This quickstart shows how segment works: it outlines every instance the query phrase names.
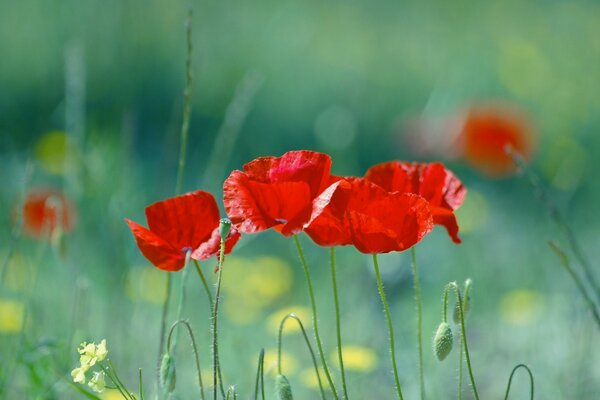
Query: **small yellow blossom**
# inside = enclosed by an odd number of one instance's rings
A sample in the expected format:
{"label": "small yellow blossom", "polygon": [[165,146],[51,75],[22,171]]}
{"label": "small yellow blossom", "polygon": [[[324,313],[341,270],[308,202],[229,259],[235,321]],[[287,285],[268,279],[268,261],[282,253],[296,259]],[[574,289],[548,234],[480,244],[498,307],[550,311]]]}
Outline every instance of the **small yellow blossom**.
{"label": "small yellow blossom", "polygon": [[97,361],[103,361],[106,357],[108,353],[106,346],[106,341],[107,340],[103,339],[98,346],[94,343],[88,343],[84,342],[79,345],[78,351],[80,354],[80,362],[82,366],[86,365],[91,366],[95,365]]}
{"label": "small yellow blossom", "polygon": [[541,314],[544,304],[543,295],[537,291],[526,289],[517,289],[509,292],[502,298],[499,307],[503,320],[513,325],[526,325],[535,321]]}
{"label": "small yellow blossom", "polygon": [[[271,314],[268,318],[267,324],[270,331],[274,334],[278,334],[279,329],[282,319],[287,315],[291,313],[295,314],[301,321],[306,330],[311,326],[311,314],[308,308],[303,306],[289,306],[278,310]],[[283,332],[285,334],[290,334],[300,332],[300,327],[296,320],[287,319]]]}
{"label": "small yellow blossom", "polygon": [[5,299],[0,299],[0,333],[17,333],[21,331],[23,326],[25,310],[25,307],[23,303],[15,300]]}
{"label": "small yellow blossom", "polygon": [[[275,376],[277,372],[277,351],[273,349],[274,350],[266,350],[264,358],[264,367],[265,375],[270,375]],[[282,369],[286,376],[294,375],[294,374],[298,368],[298,362],[296,358],[290,353],[282,351]],[[254,362],[256,361],[252,361],[253,368],[255,368]]]}
{"label": "small yellow blossom", "polygon": [[88,386],[94,391],[98,393],[100,393],[104,391],[105,387],[105,375],[104,371],[99,371],[101,372],[94,372],[93,376],[92,377],[88,383]]}
{"label": "small yellow blossom", "polygon": [[86,379],[85,373],[89,370],[90,366],[86,364],[87,365],[81,365],[80,367],[76,368],[71,371],[71,375],[75,383],[81,383],[81,384],[85,383]]}

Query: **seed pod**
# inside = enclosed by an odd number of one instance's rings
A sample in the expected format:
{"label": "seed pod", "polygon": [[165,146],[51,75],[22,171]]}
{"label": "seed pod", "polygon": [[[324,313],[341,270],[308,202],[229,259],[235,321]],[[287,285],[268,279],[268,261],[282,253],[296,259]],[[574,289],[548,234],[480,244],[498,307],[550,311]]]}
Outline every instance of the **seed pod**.
{"label": "seed pod", "polygon": [[278,374],[276,378],[276,393],[279,400],[293,400],[292,390],[289,382],[287,378],[282,374]]}
{"label": "seed pod", "polygon": [[219,229],[219,233],[221,238],[221,240],[226,240],[230,232],[231,228],[231,221],[227,218],[222,218],[220,221]]}
{"label": "seed pod", "polygon": [[434,337],[433,344],[433,349],[436,356],[442,362],[450,353],[452,349],[453,345],[453,338],[452,331],[450,327],[447,322],[442,322],[439,326]]}
{"label": "seed pod", "polygon": [[163,357],[160,369],[161,385],[166,391],[170,393],[174,391],[176,386],[176,371],[174,358],[167,352]]}

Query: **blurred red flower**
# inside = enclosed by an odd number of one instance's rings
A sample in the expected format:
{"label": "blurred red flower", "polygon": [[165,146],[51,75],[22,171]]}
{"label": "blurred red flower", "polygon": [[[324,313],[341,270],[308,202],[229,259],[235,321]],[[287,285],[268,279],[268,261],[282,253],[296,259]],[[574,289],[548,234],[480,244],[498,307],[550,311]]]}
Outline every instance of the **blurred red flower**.
{"label": "blurred red flower", "polygon": [[[210,193],[199,190],[154,203],[145,209],[149,230],[129,219],[125,219],[130,228],[143,255],[154,265],[158,268],[167,271],[178,271],[184,267],[186,253],[191,250],[193,259],[200,260],[207,259],[218,254],[220,247],[219,225],[220,217],[218,208],[215,199]],[[241,235],[233,226],[226,240],[226,253],[230,252]]]}
{"label": "blurred red flower", "polygon": [[328,202],[321,203],[315,202],[310,220],[305,225],[305,231],[318,245],[329,246],[353,244],[360,252],[372,254],[406,250],[418,242],[433,229],[433,219],[428,201],[418,195],[410,193],[390,192],[363,178],[343,178],[339,183],[337,191],[326,194],[331,195]]}
{"label": "blurred red flower", "polygon": [[[226,211],[233,224],[243,233],[254,233],[273,228],[287,237],[302,231],[304,225],[310,218],[313,202],[326,203],[339,184],[330,174],[331,158],[326,154],[305,150],[288,152],[279,157],[260,157],[244,165],[243,171],[234,170],[224,183],[224,202]],[[329,189],[325,194],[325,189]]]}
{"label": "blurred red flower", "polygon": [[501,177],[516,172],[516,167],[512,159],[506,152],[508,145],[526,160],[530,160],[535,146],[532,129],[524,113],[512,107],[506,105],[490,103],[491,104],[475,106],[467,110],[462,128],[459,134],[457,144],[459,154],[471,165],[491,177]]}
{"label": "blurred red flower", "polygon": [[29,236],[36,238],[48,238],[59,228],[65,233],[72,231],[76,221],[74,209],[70,202],[61,191],[49,188],[33,188],[26,194],[23,205],[23,232]]}
{"label": "blurred red flower", "polygon": [[378,185],[389,192],[410,193],[420,195],[430,203],[434,224],[445,226],[453,242],[461,243],[458,233],[459,229],[454,212],[463,202],[467,192],[461,181],[450,171],[446,169],[442,163],[416,163],[396,161],[390,161],[371,167],[365,175],[366,179]]}

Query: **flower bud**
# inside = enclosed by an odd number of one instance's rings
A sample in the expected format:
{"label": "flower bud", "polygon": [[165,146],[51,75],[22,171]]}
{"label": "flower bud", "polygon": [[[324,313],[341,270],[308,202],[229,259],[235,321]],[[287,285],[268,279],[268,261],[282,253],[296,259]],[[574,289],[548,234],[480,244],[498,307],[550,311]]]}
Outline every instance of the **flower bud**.
{"label": "flower bud", "polygon": [[220,221],[219,228],[219,232],[221,239],[222,240],[226,240],[230,232],[231,228],[231,222],[229,218],[222,218]]}
{"label": "flower bud", "polygon": [[278,374],[276,378],[276,393],[279,400],[293,400],[292,390],[289,382],[287,378],[282,374]]}
{"label": "flower bud", "polygon": [[[470,291],[472,284],[472,280],[468,278],[465,282],[464,296],[462,300],[463,302],[463,315],[466,320],[466,318],[468,313],[470,309],[470,305],[471,301],[470,296]],[[459,305],[460,304],[456,303],[453,312],[453,320],[455,324],[460,324],[460,310]]]}
{"label": "flower bud", "polygon": [[439,326],[434,337],[433,344],[433,349],[436,356],[441,362],[448,356],[452,349],[453,345],[453,338],[452,331],[450,327],[447,322],[442,322]]}
{"label": "flower bud", "polygon": [[163,357],[161,364],[160,370],[161,386],[169,393],[174,391],[176,386],[176,371],[174,358],[167,352]]}

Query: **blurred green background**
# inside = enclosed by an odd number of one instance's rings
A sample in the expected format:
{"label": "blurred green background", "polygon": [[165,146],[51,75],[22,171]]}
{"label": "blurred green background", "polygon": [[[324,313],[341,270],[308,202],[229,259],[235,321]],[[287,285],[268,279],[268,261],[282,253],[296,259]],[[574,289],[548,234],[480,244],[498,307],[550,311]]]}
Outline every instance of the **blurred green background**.
{"label": "blurred green background", "polygon": [[[538,147],[532,163],[577,234],[589,259],[598,260],[597,234],[600,187],[594,174],[600,150],[600,73],[600,4],[593,1],[521,2],[311,1],[193,2],[193,101],[185,190],[208,189],[220,200],[220,186],[230,171],[260,155],[279,155],[291,149],[312,149],[332,154],[335,174],[362,175],[370,165],[392,159],[444,160],[470,190],[466,202],[458,213],[464,243],[456,247],[439,227],[416,247],[423,284],[426,383],[430,399],[456,398],[457,352],[440,364],[430,352],[430,339],[440,320],[442,288],[447,281],[474,279],[468,328],[473,365],[483,399],[501,397],[512,365],[525,361],[534,371],[539,399],[590,399],[600,393],[599,333],[573,284],[546,245],[551,238],[567,246],[524,178],[487,179],[448,153],[426,152],[413,143],[422,135],[443,143],[447,122],[470,104],[493,99],[513,104],[528,114],[538,136]],[[152,392],[164,276],[141,256],[122,218],[144,223],[144,206],[173,195],[178,156],[186,50],[184,23],[189,1],[0,1],[0,257],[3,278],[0,295],[0,387],[3,398],[78,399],[77,393],[61,378],[76,366],[76,345],[81,341],[107,339],[111,357],[130,387],[136,387],[137,368],[143,368],[148,392]],[[307,313],[309,302],[292,241],[270,232],[243,238],[228,262],[220,343],[225,383],[236,384],[245,399],[253,392],[254,367],[260,347],[274,351],[276,319],[283,309]],[[339,253],[344,342],[356,365],[348,371],[353,399],[393,398],[384,321],[369,258],[345,247]],[[399,367],[406,399],[418,397],[414,303],[408,253],[382,256],[382,268],[397,330]],[[15,210],[28,187],[49,186],[63,189],[77,207],[78,226],[58,244],[49,244],[15,235]],[[333,361],[335,335],[327,252],[304,240],[316,284],[323,341]],[[289,363],[283,366],[299,399],[317,398],[311,366],[299,334],[292,332],[284,338]],[[204,369],[210,370],[208,309],[197,276],[189,274],[185,312],[197,333]],[[179,344],[177,393],[181,399],[195,396],[193,363],[186,343]],[[526,398],[525,378],[518,377],[513,398]]]}

